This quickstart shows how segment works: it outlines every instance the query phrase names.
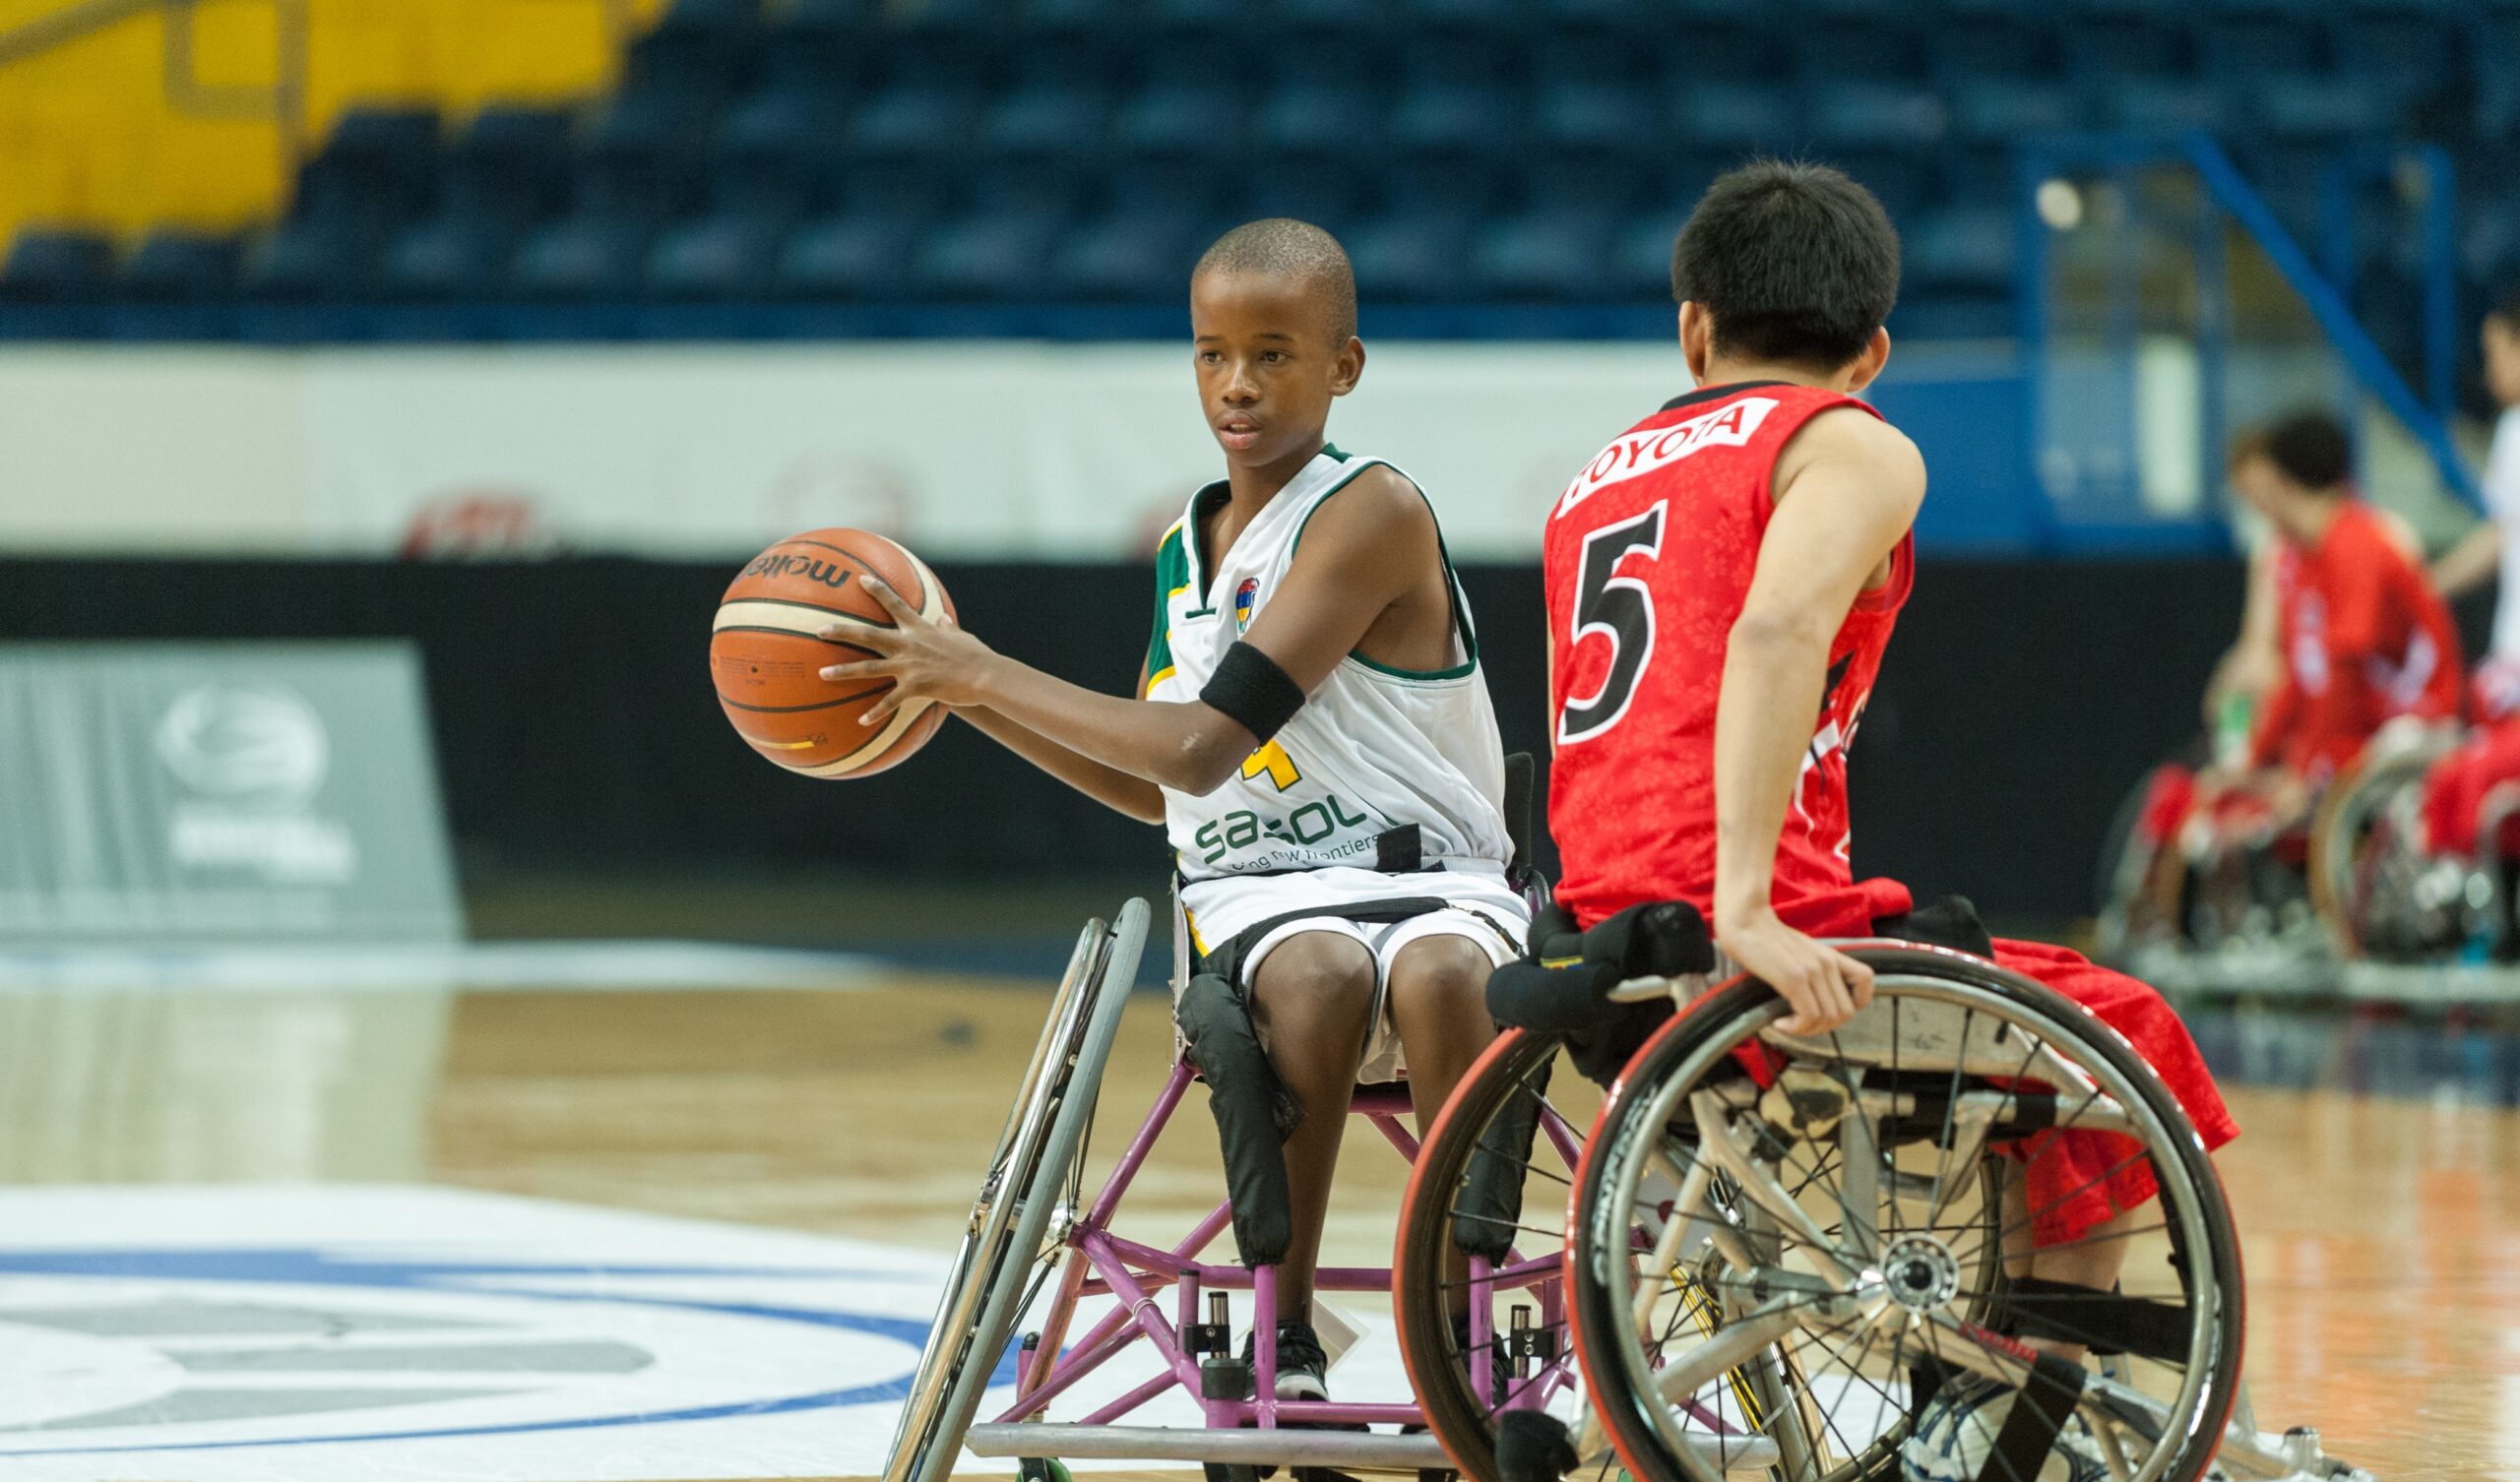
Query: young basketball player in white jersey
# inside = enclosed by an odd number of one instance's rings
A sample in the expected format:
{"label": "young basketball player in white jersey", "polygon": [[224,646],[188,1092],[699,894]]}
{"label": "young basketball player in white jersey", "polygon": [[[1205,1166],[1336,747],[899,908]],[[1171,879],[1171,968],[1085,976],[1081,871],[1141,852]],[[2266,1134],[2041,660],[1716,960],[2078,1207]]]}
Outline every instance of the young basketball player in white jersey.
{"label": "young basketball player in white jersey", "polygon": [[1529,912],[1509,881],[1501,748],[1467,608],[1426,497],[1398,469],[1325,441],[1331,401],[1354,389],[1365,366],[1349,259],[1329,233],[1299,221],[1270,218],[1232,230],[1203,256],[1191,280],[1193,360],[1203,410],[1227,463],[1227,478],[1200,489],[1159,548],[1156,624],[1139,700],[1093,693],[1005,658],[963,630],[931,624],[871,582],[899,630],[846,636],[882,656],[825,669],[828,678],[891,677],[895,697],[941,702],[1045,771],[1125,814],[1168,829],[1195,950],[1235,971],[1272,1063],[1304,1114],[1286,1144],[1292,1233],[1278,1288],[1279,1397],[1324,1398],[1323,1356],[1308,1318],[1314,1265],[1348,1103],[1355,1082],[1391,1080],[1403,1063],[1421,1132],[1493,1032],[1482,999],[1489,969],[1516,953]]}

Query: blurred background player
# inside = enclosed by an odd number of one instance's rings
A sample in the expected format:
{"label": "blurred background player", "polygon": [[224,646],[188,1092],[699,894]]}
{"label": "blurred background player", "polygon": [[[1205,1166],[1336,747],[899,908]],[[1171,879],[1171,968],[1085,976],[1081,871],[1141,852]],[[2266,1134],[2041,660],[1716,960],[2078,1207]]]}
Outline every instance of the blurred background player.
{"label": "blurred background player", "polygon": [[[1870,999],[1870,970],[1817,939],[1918,933],[1904,884],[1854,878],[1846,756],[1916,577],[1912,527],[1924,497],[1927,471],[1916,446],[1858,399],[1890,357],[1886,320],[1900,281],[1898,235],[1871,194],[1827,166],[1759,161],[1718,178],[1678,235],[1671,269],[1681,347],[1696,387],[1619,436],[1570,483],[1549,516],[1544,550],[1555,725],[1550,826],[1565,865],[1557,898],[1586,928],[1638,902],[1683,898],[1707,916],[1732,966],[1772,984],[1790,1006],[1780,1029],[1818,1035],[1844,1022]],[[2039,1142],[2005,1196],[2017,1273],[2106,1292],[2115,1280],[2155,1186],[2101,1134],[2062,1133]],[[2237,1131],[2182,1023],[2152,988],[2046,944],[1986,940],[1963,901],[1939,908],[1944,931],[1967,922],[1972,947],[2074,999],[2124,1033],[2178,1096],[2211,1148]],[[2017,1390],[1962,1376],[1933,1395],[1901,1458],[1908,1476],[1961,1482],[1982,1475]],[[2075,1477],[2106,1475],[2092,1443],[2069,1432],[2062,1442]],[[2080,1361],[2079,1345],[2043,1343],[2059,1357]]]}
{"label": "blurred background player", "polygon": [[2444,597],[2453,600],[2500,576],[2504,585],[2497,589],[2489,650],[2474,671],[2469,694],[2476,730],[2463,745],[2436,764],[2426,780],[2424,813],[2427,846],[2436,853],[2475,856],[2487,795],[2499,785],[2520,778],[2520,595],[2507,585],[2520,563],[2512,548],[2520,542],[2520,279],[2512,281],[2480,331],[2485,386],[2499,409],[2482,481],[2488,517],[2435,565],[2433,576]]}
{"label": "blurred background player", "polygon": [[1192,942],[1204,964],[1247,994],[1250,1016],[1302,1118],[1285,1142],[1293,1228],[1278,1290],[1279,1398],[1324,1399],[1326,1358],[1309,1315],[1315,1265],[1349,1101],[1356,1083],[1394,1081],[1404,1070],[1421,1132],[1493,1033],[1482,1003],[1487,971],[1519,951],[1530,913],[1507,876],[1502,749],[1468,612],[1427,498],[1397,468],[1326,443],[1331,401],[1354,390],[1365,368],[1350,264],[1335,238],[1305,222],[1266,218],[1231,230],[1202,256],[1191,282],[1193,356],[1201,401],[1228,475],[1199,490],[1158,553],[1156,629],[1139,700],[1094,694],[998,655],[961,629],[929,624],[889,594],[899,636],[867,639],[883,656],[826,670],[832,678],[893,677],[900,697],[936,699],[1052,774],[1129,816],[1167,827]]}

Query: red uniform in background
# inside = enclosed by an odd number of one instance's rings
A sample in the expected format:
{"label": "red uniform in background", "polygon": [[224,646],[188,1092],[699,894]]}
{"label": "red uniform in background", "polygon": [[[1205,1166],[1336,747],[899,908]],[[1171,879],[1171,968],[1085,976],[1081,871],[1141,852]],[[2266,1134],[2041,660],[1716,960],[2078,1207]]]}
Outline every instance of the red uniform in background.
{"label": "red uniform in background", "polygon": [[2459,714],[2463,674],[2459,643],[2451,615],[2417,559],[2401,548],[2381,517],[2358,501],[2344,500],[2316,547],[2305,549],[2287,541],[2278,552],[2279,645],[2286,671],[2254,732],[2251,761],[2258,766],[2279,765],[2313,781],[2323,781],[2354,758],[2381,724],[2401,716],[2449,721]]}
{"label": "red uniform in background", "polygon": [[[1773,508],[1773,471],[1786,443],[1813,416],[1836,407],[1871,408],[1835,393],[1779,382],[1706,388],[1678,399],[1614,441],[1576,476],[1552,510],[1544,544],[1555,750],[1550,782],[1550,827],[1564,865],[1556,898],[1586,926],[1638,901],[1684,898],[1711,915],[1716,856],[1714,727],[1730,632],[1744,606]],[[1868,937],[1876,919],[1912,909],[1908,888],[1888,879],[1856,880],[1851,864],[1846,754],[1914,577],[1913,539],[1901,539],[1884,586],[1860,596],[1831,645],[1827,686],[1779,845],[1772,902],[1786,924],[1819,937]],[[2076,1000],[2127,1037],[2164,1078],[2211,1148],[2236,1132],[2184,1027],[2153,989],[2060,949],[2036,943],[1996,942],[1996,960]],[[2110,1133],[2048,1134],[2024,1149],[2039,1242],[2068,1242],[2154,1193],[2148,1167],[2124,1164],[2130,1142]]]}

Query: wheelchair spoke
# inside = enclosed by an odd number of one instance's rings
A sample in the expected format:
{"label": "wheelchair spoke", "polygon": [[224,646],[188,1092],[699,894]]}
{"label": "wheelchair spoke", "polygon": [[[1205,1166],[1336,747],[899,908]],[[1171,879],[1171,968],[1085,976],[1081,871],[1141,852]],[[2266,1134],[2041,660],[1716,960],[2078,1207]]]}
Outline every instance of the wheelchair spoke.
{"label": "wheelchair spoke", "polygon": [[[1942,1129],[1936,1141],[1939,1149],[1928,1207],[1939,1208],[1944,1201],[1945,1180],[1949,1169],[1955,1122],[1962,1081],[1963,1058],[1955,1056],[1946,1097]],[[1964,1016],[1956,1042],[1967,1046],[1976,1011],[1973,1005],[1964,1009]]]}

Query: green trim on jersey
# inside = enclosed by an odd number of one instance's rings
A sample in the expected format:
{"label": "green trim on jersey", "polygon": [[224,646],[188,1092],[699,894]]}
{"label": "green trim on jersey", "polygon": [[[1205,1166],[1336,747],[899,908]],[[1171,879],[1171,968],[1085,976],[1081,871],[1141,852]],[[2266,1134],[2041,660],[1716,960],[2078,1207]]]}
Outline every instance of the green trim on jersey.
{"label": "green trim on jersey", "polygon": [[1154,623],[1147,659],[1148,690],[1173,671],[1174,664],[1169,638],[1169,601],[1173,595],[1186,588],[1192,579],[1182,525],[1177,524],[1161,540],[1156,561],[1156,601]]}
{"label": "green trim on jersey", "polygon": [[[1353,649],[1348,656],[1370,669],[1395,678],[1425,681],[1449,680],[1467,676],[1478,668],[1478,643],[1462,588],[1430,498],[1409,476],[1387,463],[1373,463],[1357,469],[1324,492],[1306,512],[1290,547],[1291,562],[1311,520],[1328,500],[1374,466],[1386,467],[1405,480],[1426,505],[1430,516],[1436,520],[1439,551],[1455,622],[1468,655],[1463,663],[1436,670],[1412,670],[1382,663]],[[1325,451],[1345,463],[1348,457],[1325,445]]]}

